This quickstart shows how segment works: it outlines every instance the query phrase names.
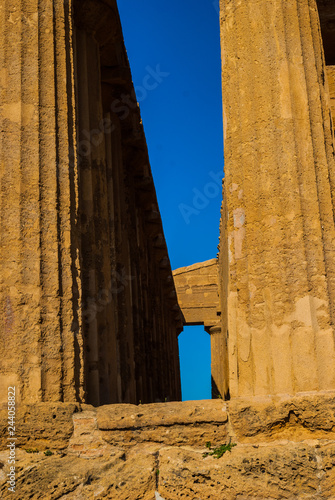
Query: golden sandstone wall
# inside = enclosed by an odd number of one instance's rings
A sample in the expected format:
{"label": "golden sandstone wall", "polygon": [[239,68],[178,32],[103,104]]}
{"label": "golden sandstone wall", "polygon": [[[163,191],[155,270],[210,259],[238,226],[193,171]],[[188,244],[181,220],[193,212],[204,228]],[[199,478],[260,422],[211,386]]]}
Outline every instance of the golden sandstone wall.
{"label": "golden sandstone wall", "polygon": [[[1,124],[0,147],[1,182],[0,315],[1,351],[0,373],[1,403],[7,399],[7,386],[16,385],[20,402],[55,401],[85,401],[95,405],[120,402],[138,403],[180,398],[179,362],[177,336],[182,327],[148,156],[140,115],[134,91],[115,1],[7,0],[0,3],[0,114]],[[120,106],[121,96],[129,104]]]}

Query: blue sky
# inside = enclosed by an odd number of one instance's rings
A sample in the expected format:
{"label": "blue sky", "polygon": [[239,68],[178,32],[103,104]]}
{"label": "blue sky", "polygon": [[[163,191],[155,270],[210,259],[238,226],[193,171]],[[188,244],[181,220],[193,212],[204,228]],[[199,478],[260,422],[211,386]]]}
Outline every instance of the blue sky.
{"label": "blue sky", "polygon": [[[154,180],[172,267],[174,269],[216,257],[219,233],[220,206],[222,198],[220,180],[223,175],[223,145],[220,48],[218,0],[163,0],[157,1],[118,0],[125,41],[144,126]],[[210,399],[210,337],[201,327],[187,327],[180,337],[180,349],[183,399]]]}

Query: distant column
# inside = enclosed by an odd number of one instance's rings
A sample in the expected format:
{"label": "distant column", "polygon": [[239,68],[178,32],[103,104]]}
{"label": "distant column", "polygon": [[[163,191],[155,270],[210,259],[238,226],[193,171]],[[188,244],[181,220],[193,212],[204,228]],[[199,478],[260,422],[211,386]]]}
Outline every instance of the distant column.
{"label": "distant column", "polygon": [[228,215],[227,225],[229,262],[228,267],[228,319],[230,390],[232,397],[315,391],[335,389],[335,360],[334,337],[335,305],[335,231],[334,220],[335,172],[333,144],[320,26],[317,6],[314,0],[221,0],[221,25],[225,145],[225,185]]}
{"label": "distant column", "polygon": [[213,399],[220,398],[225,399],[227,396],[227,390],[225,382],[225,370],[224,372],[225,364],[225,356],[226,352],[225,345],[225,339],[222,333],[221,325],[217,325],[206,329],[206,331],[210,334],[211,344],[211,375],[212,397]]}
{"label": "distant column", "polygon": [[0,350],[0,402],[6,399],[7,385],[16,385],[19,399],[26,402],[49,401],[74,401],[83,397],[81,320],[77,316],[80,299],[79,255],[75,252],[77,233],[75,229],[78,197],[76,160],[71,153],[75,147],[74,117],[73,66],[71,30],[71,1],[57,0],[7,0],[0,5],[0,118],[1,122],[0,143],[1,186],[0,209],[0,277]]}

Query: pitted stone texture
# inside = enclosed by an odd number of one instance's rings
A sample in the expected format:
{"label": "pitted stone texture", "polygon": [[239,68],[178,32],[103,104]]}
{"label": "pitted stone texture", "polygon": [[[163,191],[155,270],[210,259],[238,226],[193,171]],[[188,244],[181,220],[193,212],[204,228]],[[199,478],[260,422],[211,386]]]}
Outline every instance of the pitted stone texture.
{"label": "pitted stone texture", "polygon": [[73,434],[70,440],[68,448],[68,453],[71,454],[71,453],[83,458],[90,458],[101,457],[111,452],[111,446],[107,444],[105,440],[102,438],[101,433],[98,428],[97,421],[96,411],[92,410],[93,411],[85,411],[81,413],[77,413],[73,415]]}
{"label": "pitted stone texture", "polygon": [[155,442],[170,445],[174,444],[199,445],[207,441],[220,440],[226,440],[228,433],[228,416],[225,404],[220,400],[215,401],[210,400],[206,401],[191,401],[179,403],[163,403],[137,406],[129,405],[112,405],[98,408],[97,413],[98,428],[102,431],[103,438],[111,444],[121,446],[133,446],[143,442]]}
{"label": "pitted stone texture", "polygon": [[103,430],[130,428],[139,427],[137,428],[164,426],[181,425],[188,425],[195,422],[202,423],[226,423],[228,419],[226,404],[220,400],[204,400],[200,401],[193,401],[162,403],[143,405],[109,405],[97,408],[98,427]]}
{"label": "pitted stone texture", "polygon": [[[158,495],[165,500],[188,499],[213,500],[308,500],[332,500],[335,495],[335,477],[334,394],[322,395],[306,395],[289,400],[282,397],[259,401],[253,407],[250,401],[229,402],[228,407],[221,401],[204,401],[147,405],[113,405],[98,409],[85,406],[70,414],[70,405],[44,405],[45,409],[37,407],[33,419],[31,408],[21,410],[27,419],[22,418],[17,428],[18,446],[17,451],[17,489],[15,497],[7,491],[6,475],[9,471],[7,443],[2,443],[0,454],[0,498],[28,498],[45,500],[63,498],[78,500],[108,499],[123,500],[154,500]],[[219,459],[203,455],[207,451],[206,442],[210,441],[213,449],[229,442],[237,445]],[[43,417],[43,425],[35,419],[37,412]],[[61,438],[68,444],[66,448],[58,446]],[[28,442],[25,435],[29,426],[31,437]],[[108,443],[110,431],[114,433],[113,440]],[[54,455],[46,457],[45,450],[50,450]],[[53,419],[53,415],[63,415],[62,419]],[[287,418],[293,410],[296,418]],[[166,439],[166,429],[170,430],[169,439]],[[208,432],[198,433],[206,427]],[[128,442],[124,437],[126,432],[129,436]],[[72,428],[72,437],[67,436]]]}
{"label": "pitted stone texture", "polygon": [[331,390],[335,390],[335,235],[334,210],[335,170],[329,97],[317,2],[308,0],[221,0],[221,29],[224,117],[225,190],[226,206],[224,212],[223,232],[228,243],[221,265],[227,266],[220,292],[227,304],[228,316],[229,389],[232,398]]}
{"label": "pitted stone texture", "polygon": [[[190,499],[211,500],[270,500],[332,500],[335,494],[335,442],[320,441],[316,440],[297,443],[287,441],[275,442],[270,444],[261,442],[256,445],[238,445],[219,459],[211,457],[202,457],[207,448],[178,447],[180,446],[162,447],[157,451],[144,444],[140,445],[129,454],[121,450],[111,450],[108,456],[85,459],[70,455],[46,457],[43,452],[32,454],[24,451],[18,453],[17,474],[17,499],[29,498],[45,500],[61,498],[93,500],[106,498],[116,500],[154,500],[156,490],[164,500]],[[6,456],[2,452],[0,460],[3,465],[0,474],[0,487],[1,499],[14,498],[6,489],[4,476],[8,471]]]}
{"label": "pitted stone texture", "polygon": [[[81,405],[74,403],[40,403],[33,405],[20,405],[16,411],[15,422],[16,434],[19,446],[43,450],[48,446],[58,450],[66,448],[74,430],[72,416],[81,411]],[[8,409],[3,407],[0,410],[0,445],[2,449],[8,444]]]}
{"label": "pitted stone texture", "polygon": [[284,439],[295,441],[307,439],[322,439],[335,440],[335,396],[333,392],[328,394],[312,394],[291,398],[287,396],[259,399],[254,398],[247,400],[233,400],[228,403],[230,425],[236,439],[240,442],[247,442],[258,443],[260,436],[265,440],[270,441]]}
{"label": "pitted stone texture", "polygon": [[330,105],[332,117],[333,124],[333,128],[334,128],[335,122],[335,66],[327,66],[327,74],[329,90]]}
{"label": "pitted stone texture", "polygon": [[189,451],[173,448],[160,450],[160,457],[159,492],[165,500],[176,500],[180,498],[206,500],[237,500],[267,500],[284,499],[291,500],[314,499],[331,499],[335,493],[335,485],[332,481],[334,474],[330,467],[334,463],[335,443],[326,444],[320,448],[318,442],[295,444],[285,442],[272,445],[238,446],[234,448],[231,453],[227,452],[220,460],[212,457],[203,458],[201,452]]}
{"label": "pitted stone texture", "polygon": [[218,279],[218,263],[216,258],[211,260],[174,270],[173,275],[177,293],[178,301],[184,316],[185,324],[204,324],[205,327],[210,327],[217,324],[219,320],[218,314],[219,310]]}

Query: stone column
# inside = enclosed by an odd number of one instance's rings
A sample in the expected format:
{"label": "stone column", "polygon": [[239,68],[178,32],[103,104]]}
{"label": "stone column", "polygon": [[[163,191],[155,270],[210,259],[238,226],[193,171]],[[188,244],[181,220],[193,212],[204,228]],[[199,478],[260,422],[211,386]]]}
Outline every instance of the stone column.
{"label": "stone column", "polygon": [[78,197],[76,160],[69,153],[75,149],[72,39],[71,34],[71,0],[6,0],[0,4],[0,163],[1,167],[0,230],[1,239],[0,252],[0,326],[1,346],[0,383],[1,389],[0,402],[6,399],[7,385],[16,385],[19,399],[25,402],[73,400],[82,398],[83,374],[81,370],[81,322],[77,315],[80,299],[80,281],[75,227]]}
{"label": "stone column", "polygon": [[314,0],[221,0],[221,23],[225,148],[225,184],[228,214],[227,226],[229,259],[228,270],[228,315],[230,390],[232,397],[328,390],[335,389],[334,309],[335,289],[334,165],[332,133],[325,77],[325,67],[317,6]]}
{"label": "stone column", "polygon": [[212,398],[215,399],[219,397],[226,399],[228,394],[227,387],[227,382],[225,378],[226,347],[225,339],[220,325],[218,325],[205,329],[210,334],[211,344],[211,376],[212,394]]}

